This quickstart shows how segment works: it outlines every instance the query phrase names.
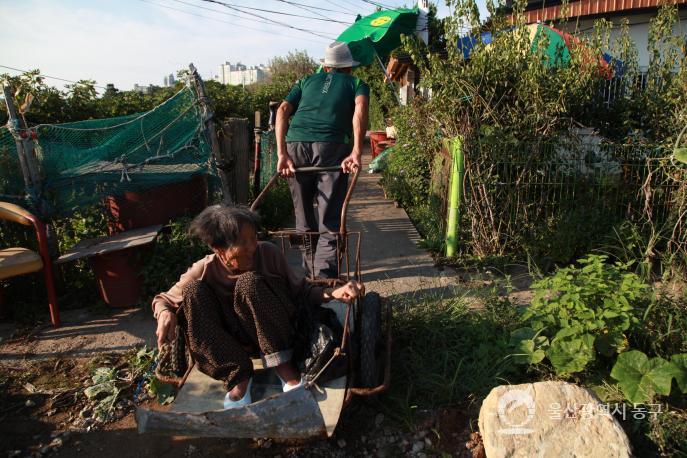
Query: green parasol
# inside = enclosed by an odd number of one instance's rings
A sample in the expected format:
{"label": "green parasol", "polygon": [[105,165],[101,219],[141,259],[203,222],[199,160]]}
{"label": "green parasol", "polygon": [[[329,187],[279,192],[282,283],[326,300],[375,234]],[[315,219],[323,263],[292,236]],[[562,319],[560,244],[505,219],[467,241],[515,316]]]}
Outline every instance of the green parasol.
{"label": "green parasol", "polygon": [[369,65],[375,60],[376,56],[384,57],[401,44],[401,35],[410,35],[415,33],[419,9],[397,8],[399,9],[382,10],[364,17],[360,17],[337,38],[337,40],[348,43],[354,59],[364,65]]}

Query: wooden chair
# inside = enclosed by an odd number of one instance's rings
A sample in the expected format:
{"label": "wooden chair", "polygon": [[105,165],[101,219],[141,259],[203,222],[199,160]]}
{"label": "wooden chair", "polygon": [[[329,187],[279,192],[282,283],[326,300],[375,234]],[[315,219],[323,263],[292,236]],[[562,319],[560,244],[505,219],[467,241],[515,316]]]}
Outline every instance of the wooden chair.
{"label": "wooden chair", "polygon": [[27,210],[17,205],[5,202],[0,202],[0,220],[6,220],[28,226],[33,226],[37,236],[39,247],[39,253],[20,247],[0,248],[0,281],[16,276],[43,270],[44,274],[52,324],[56,327],[60,326],[59,310],[56,297],[55,284],[53,273],[53,265],[49,253],[45,224]]}

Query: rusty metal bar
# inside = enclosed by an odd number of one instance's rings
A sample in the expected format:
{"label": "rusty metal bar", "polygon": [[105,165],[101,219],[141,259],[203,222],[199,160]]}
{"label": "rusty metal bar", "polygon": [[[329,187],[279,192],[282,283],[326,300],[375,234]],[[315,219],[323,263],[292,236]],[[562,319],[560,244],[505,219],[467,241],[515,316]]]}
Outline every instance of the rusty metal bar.
{"label": "rusty metal bar", "polygon": [[355,261],[356,271],[355,276],[357,281],[362,282],[362,277],[360,265],[361,243],[361,234],[357,233],[358,236],[356,246],[356,257]]}
{"label": "rusty metal bar", "polygon": [[351,312],[351,304],[347,302],[346,307],[346,316],[344,320],[344,323],[342,339],[342,343],[341,348],[343,352],[347,349],[346,344],[350,336],[349,323],[349,319]]}
{"label": "rusty metal bar", "polygon": [[335,358],[341,355],[345,355],[345,354],[340,347],[335,348],[332,356],[318,372],[313,378],[313,379],[305,383],[305,388],[308,389],[314,385],[319,377],[320,377],[329,366],[333,362]]}
{"label": "rusty metal bar", "polygon": [[360,168],[356,168],[348,188],[344,201],[342,208],[340,229],[339,231],[342,236],[345,236],[347,232],[346,221],[348,206],[350,199],[358,179]]}
{"label": "rusty metal bar", "polygon": [[272,176],[268,182],[265,187],[255,199],[249,208],[253,211],[255,211],[259,205],[264,199],[264,198],[271,187],[277,180],[281,176],[276,172]]}

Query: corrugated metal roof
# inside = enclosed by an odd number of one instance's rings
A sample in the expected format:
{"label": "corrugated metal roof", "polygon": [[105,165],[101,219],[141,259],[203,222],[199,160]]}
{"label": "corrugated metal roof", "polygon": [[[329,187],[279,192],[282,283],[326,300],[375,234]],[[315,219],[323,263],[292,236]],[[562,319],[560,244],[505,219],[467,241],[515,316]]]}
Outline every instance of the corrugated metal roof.
{"label": "corrugated metal roof", "polygon": [[[605,15],[627,11],[651,8],[656,8],[665,2],[665,0],[582,0],[578,1],[567,3],[567,15],[569,18],[599,15]],[[547,21],[561,18],[564,5],[555,5],[546,7],[533,9],[524,12],[526,23],[534,23],[540,21]],[[669,0],[667,3],[680,5],[687,4],[687,0]]]}

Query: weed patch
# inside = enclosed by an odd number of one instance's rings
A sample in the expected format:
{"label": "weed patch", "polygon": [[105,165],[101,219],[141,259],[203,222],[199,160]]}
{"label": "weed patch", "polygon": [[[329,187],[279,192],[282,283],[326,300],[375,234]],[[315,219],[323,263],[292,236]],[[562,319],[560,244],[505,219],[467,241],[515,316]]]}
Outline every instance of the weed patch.
{"label": "weed patch", "polygon": [[452,299],[424,300],[419,303],[402,305],[395,309],[393,324],[394,348],[392,359],[392,371],[395,381],[388,396],[391,401],[390,407],[394,414],[403,421],[412,422],[414,412],[422,409],[473,402],[482,398],[494,387],[504,383],[516,383],[525,379],[525,371],[513,364],[509,355],[508,340],[513,324],[511,320],[516,310],[508,301],[500,299],[488,301],[485,308],[480,310],[469,310],[461,299]]}

